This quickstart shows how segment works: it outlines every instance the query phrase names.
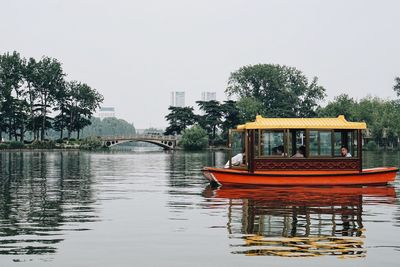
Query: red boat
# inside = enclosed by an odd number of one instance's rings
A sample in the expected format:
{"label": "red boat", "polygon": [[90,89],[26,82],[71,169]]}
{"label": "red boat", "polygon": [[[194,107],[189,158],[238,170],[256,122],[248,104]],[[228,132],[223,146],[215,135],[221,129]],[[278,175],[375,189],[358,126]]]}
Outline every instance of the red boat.
{"label": "red boat", "polygon": [[229,184],[252,185],[288,186],[324,186],[347,185],[367,185],[386,184],[394,180],[399,169],[395,167],[382,167],[370,169],[362,169],[362,130],[366,129],[366,124],[362,122],[348,122],[342,115],[335,118],[264,118],[258,115],[255,121],[240,125],[230,133],[230,154],[236,156],[230,159],[224,168],[204,167],[203,172],[204,176],[212,183],[222,185]]}

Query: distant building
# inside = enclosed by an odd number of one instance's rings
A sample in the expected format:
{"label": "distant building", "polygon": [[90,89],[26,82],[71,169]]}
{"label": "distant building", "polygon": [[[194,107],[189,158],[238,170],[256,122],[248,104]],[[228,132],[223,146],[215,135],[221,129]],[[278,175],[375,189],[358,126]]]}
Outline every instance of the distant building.
{"label": "distant building", "polygon": [[115,108],[113,107],[101,107],[98,113],[100,119],[109,118],[114,118],[115,116]]}
{"label": "distant building", "polygon": [[185,92],[183,91],[177,92],[179,91],[175,91],[171,92],[171,101],[170,106],[179,107],[185,107]]}
{"label": "distant building", "polygon": [[201,100],[204,101],[209,101],[213,100],[216,101],[216,92],[202,92],[201,95]]}

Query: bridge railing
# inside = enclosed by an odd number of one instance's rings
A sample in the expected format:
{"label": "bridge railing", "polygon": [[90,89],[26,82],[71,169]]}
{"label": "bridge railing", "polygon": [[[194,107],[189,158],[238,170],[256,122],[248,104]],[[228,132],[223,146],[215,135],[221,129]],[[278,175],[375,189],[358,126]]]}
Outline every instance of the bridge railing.
{"label": "bridge railing", "polygon": [[100,138],[103,140],[119,140],[138,139],[151,139],[171,141],[178,140],[179,138],[178,136],[168,135],[162,135],[146,134],[142,134],[140,135],[121,136],[101,136]]}

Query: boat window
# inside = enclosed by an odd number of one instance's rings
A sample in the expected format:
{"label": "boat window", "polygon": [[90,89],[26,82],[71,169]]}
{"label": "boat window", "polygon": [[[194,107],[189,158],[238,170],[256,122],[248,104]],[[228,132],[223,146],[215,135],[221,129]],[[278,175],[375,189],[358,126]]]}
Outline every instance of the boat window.
{"label": "boat window", "polygon": [[266,130],[261,132],[260,145],[260,155],[263,156],[283,156],[285,155],[284,142],[284,131],[272,131]]}
{"label": "boat window", "polygon": [[358,157],[358,143],[357,145],[358,137],[358,131],[356,130],[335,130],[334,133],[334,156],[337,157],[341,157],[341,147],[344,146],[347,148],[352,157]]}
{"label": "boat window", "polygon": [[[289,131],[289,141],[288,143],[289,147],[288,152],[291,157],[297,157],[301,158],[306,156],[305,150],[306,142],[306,134],[305,130],[301,130],[295,129]],[[303,156],[302,152],[303,153],[305,154]]]}
{"label": "boat window", "polygon": [[[238,154],[246,152],[245,151],[245,136],[246,136],[244,131],[232,131],[231,134],[231,157],[232,157]],[[243,164],[246,164],[246,157],[244,157],[243,160]]]}
{"label": "boat window", "polygon": [[353,157],[358,157],[358,132],[359,131],[355,130],[353,132],[353,141],[351,150]]}
{"label": "boat window", "polygon": [[309,155],[312,156],[332,156],[332,132],[330,131],[309,131]]}

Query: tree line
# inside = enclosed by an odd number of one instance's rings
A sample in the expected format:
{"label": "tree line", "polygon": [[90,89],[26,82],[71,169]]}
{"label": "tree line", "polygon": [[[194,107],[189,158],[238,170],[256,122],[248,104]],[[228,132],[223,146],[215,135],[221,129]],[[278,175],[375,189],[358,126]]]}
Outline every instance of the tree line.
{"label": "tree line", "polygon": [[84,83],[77,81],[67,81],[61,64],[57,59],[44,56],[39,60],[32,57],[27,59],[23,57],[17,52],[11,53],[8,52],[0,55],[0,140],[2,140],[3,133],[7,134],[8,140],[15,140],[24,141],[28,132],[33,140],[42,140],[46,139],[46,131],[52,129],[59,132],[60,139],[62,139],[65,130],[69,139],[73,131],[77,133],[78,139],[82,129],[91,123],[90,118],[103,100],[103,96],[95,89]]}
{"label": "tree line", "polygon": [[[225,91],[228,95],[236,97],[237,101],[225,101],[221,103],[217,101],[196,101],[202,114],[194,114],[194,107],[169,107],[169,113],[166,118],[170,125],[166,128],[166,134],[182,134],[188,126],[197,125],[206,131],[210,144],[222,144],[227,142],[228,130],[248,121],[254,121],[256,115],[261,115],[265,117],[335,117],[342,114],[350,121],[366,121],[369,130],[365,133],[366,140],[373,140],[378,144],[385,146],[398,146],[400,134],[400,100],[386,100],[375,97],[365,97],[358,101],[344,94],[338,96],[323,108],[320,104],[326,95],[326,89],[318,83],[317,76],[310,80],[298,69],[286,66],[270,64],[256,64],[242,67],[230,74],[227,87]],[[396,76],[393,89],[400,97],[400,78]],[[197,126],[194,130],[199,131]]]}
{"label": "tree line", "polygon": [[[399,148],[400,128],[400,102],[398,99],[394,100],[383,99],[376,97],[367,96],[359,100],[352,98],[346,94],[341,94],[332,101],[328,103],[325,107],[319,108],[318,113],[319,117],[335,117],[341,114],[345,115],[346,119],[353,121],[363,121],[367,123],[367,131],[364,132],[364,138],[372,144],[372,143],[385,148]],[[400,91],[397,91],[399,96]],[[400,88],[399,84],[396,85]]]}

